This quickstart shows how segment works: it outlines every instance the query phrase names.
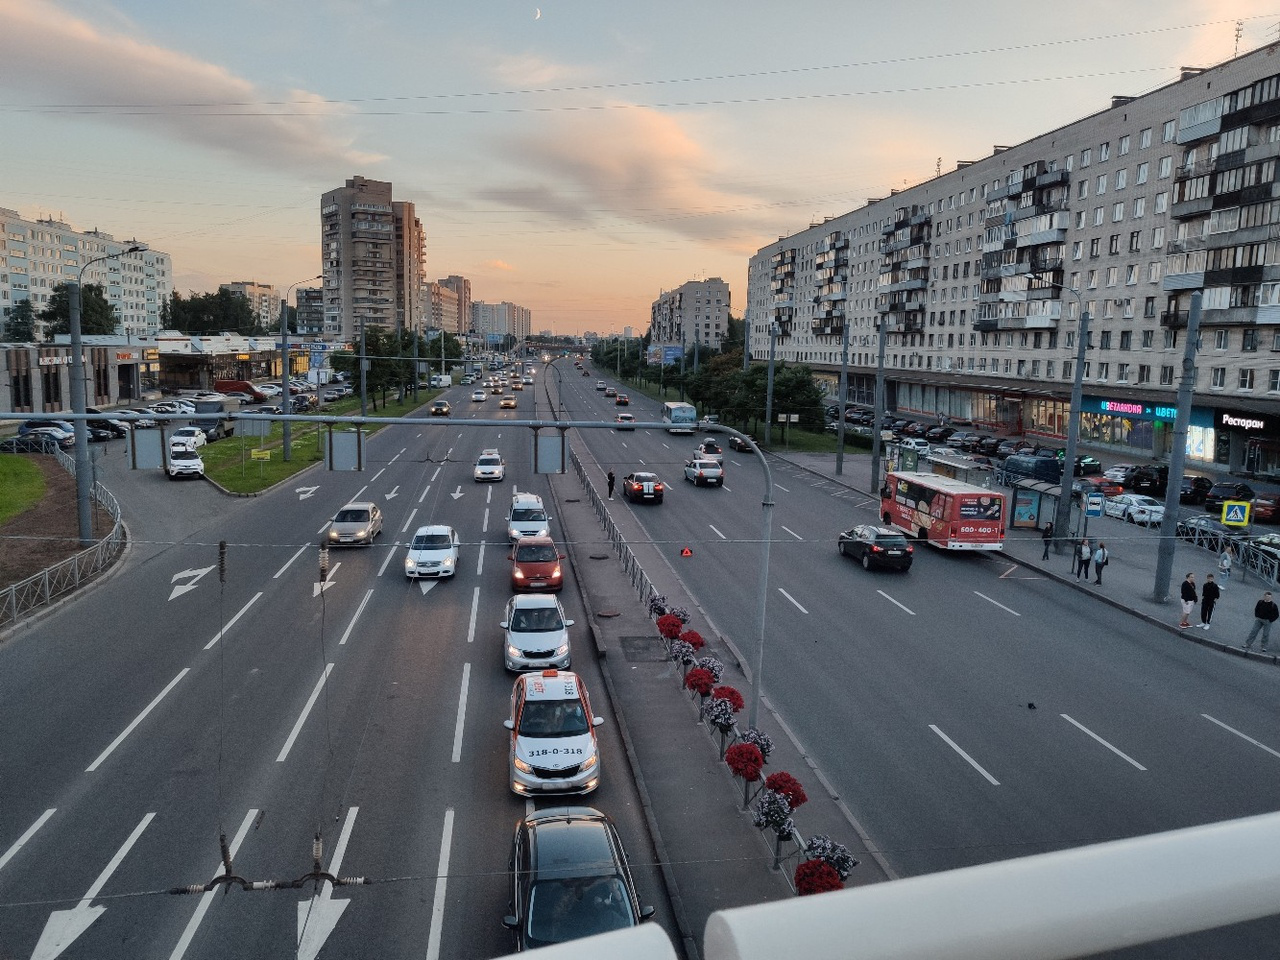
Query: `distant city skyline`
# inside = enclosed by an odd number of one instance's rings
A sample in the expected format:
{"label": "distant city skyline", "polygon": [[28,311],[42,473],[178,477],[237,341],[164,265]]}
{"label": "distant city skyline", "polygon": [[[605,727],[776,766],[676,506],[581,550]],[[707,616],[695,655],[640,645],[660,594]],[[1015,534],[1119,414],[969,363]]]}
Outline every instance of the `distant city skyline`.
{"label": "distant city skyline", "polygon": [[[1259,0],[1139,0],[1128,5],[1082,0],[1047,34],[1012,0],[991,0],[977,8],[918,0],[907,25],[894,9],[852,5],[821,10],[822,29],[779,30],[779,8],[757,2],[689,6],[664,0],[623,8],[571,0],[535,5],[501,1],[478,7],[277,3],[161,6],[136,0],[0,0],[1,106],[13,144],[0,203],[31,219],[54,217],[81,229],[138,237],[172,255],[174,290],[205,292],[244,278],[283,290],[320,272],[320,195],[354,176],[391,181],[421,219],[426,241],[426,277],[466,276],[477,301],[518,303],[530,310],[534,326],[568,334],[646,331],[654,298],[689,281],[723,276],[741,316],[749,257],[764,245],[878,197],[1105,107],[1113,95],[1136,95],[1176,79],[1180,66],[1207,66],[1275,40],[1280,14]],[[333,37],[360,41],[358,57],[326,54]]]}

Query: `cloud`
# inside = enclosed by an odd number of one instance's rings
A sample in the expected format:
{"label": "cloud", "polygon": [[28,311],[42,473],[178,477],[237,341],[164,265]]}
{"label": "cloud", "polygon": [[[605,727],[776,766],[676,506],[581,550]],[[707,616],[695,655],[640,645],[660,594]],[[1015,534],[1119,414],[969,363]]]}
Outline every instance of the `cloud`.
{"label": "cloud", "polygon": [[516,268],[504,261],[495,259],[483,261],[482,266],[489,269],[505,271],[514,271]]}
{"label": "cloud", "polygon": [[[278,170],[283,166],[316,173],[373,163],[381,158],[352,149],[351,140],[335,134],[343,111],[307,91],[268,92],[214,64],[100,28],[73,16],[49,0],[0,1],[0,61],[5,63],[3,87],[32,99],[28,109],[47,115],[65,114],[78,120],[89,113],[115,125],[129,125],[178,141],[235,155]],[[263,105],[266,100],[292,101],[279,107]]]}

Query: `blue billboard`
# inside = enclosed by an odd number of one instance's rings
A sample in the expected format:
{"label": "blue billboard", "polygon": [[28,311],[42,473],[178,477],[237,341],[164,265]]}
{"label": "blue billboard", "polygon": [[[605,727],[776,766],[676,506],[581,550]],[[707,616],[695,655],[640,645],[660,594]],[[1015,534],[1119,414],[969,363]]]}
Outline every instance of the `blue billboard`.
{"label": "blue billboard", "polygon": [[660,365],[665,366],[679,363],[683,353],[682,348],[678,345],[660,345],[649,347],[647,353],[647,362],[652,365]]}

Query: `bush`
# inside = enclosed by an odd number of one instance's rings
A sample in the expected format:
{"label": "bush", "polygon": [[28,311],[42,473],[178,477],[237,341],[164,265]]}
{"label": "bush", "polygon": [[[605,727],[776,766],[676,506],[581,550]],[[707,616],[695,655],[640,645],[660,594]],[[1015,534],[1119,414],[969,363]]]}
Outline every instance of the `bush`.
{"label": "bush", "polygon": [[714,687],[711,695],[715,698],[724,700],[728,702],[733,713],[737,713],[741,711],[745,704],[743,696],[736,688],[726,685]]}
{"label": "bush", "polygon": [[693,669],[686,675],[684,683],[685,687],[704,697],[709,695],[715,683],[713,675],[704,668],[699,667]]}
{"label": "bush", "polygon": [[742,742],[754,744],[760,751],[762,756],[766,762],[768,757],[773,749],[772,739],[766,734],[756,728],[753,727],[748,729],[739,737]]}
{"label": "bush", "polygon": [[701,634],[693,630],[686,630],[680,634],[679,639],[684,642],[689,644],[695,651],[700,651],[705,645],[705,641]]}
{"label": "bush", "polygon": [[710,656],[699,658],[696,663],[697,667],[706,670],[711,674],[715,683],[719,682],[723,673],[723,665],[717,658]]}
{"label": "bush", "polygon": [[786,798],[791,810],[795,810],[807,802],[807,796],[801,784],[793,776],[786,772],[781,771],[771,774],[766,780],[766,788]]}
{"label": "bush", "polygon": [[842,889],[843,884],[837,871],[823,860],[807,860],[798,864],[795,871],[794,880],[796,890],[799,895],[812,895]]}
{"label": "bush", "polygon": [[755,744],[738,742],[729,747],[725,755],[725,760],[734,775],[740,777],[749,782],[754,782],[759,779],[764,759],[759,749]]}
{"label": "bush", "polygon": [[822,861],[834,869],[841,881],[846,880],[855,866],[860,862],[852,856],[847,848],[824,835],[814,835],[806,842],[805,853],[807,858],[812,861]]}
{"label": "bush", "polygon": [[661,636],[667,640],[673,640],[680,636],[684,626],[681,620],[674,615],[669,613],[660,616],[656,622],[657,628]]}

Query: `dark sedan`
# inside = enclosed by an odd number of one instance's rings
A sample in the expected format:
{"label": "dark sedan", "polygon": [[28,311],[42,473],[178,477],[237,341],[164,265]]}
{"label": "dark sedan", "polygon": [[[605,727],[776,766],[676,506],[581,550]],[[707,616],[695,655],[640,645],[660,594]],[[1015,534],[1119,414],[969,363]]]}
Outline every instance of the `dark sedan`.
{"label": "dark sedan", "polygon": [[860,562],[865,570],[874,567],[904,571],[910,570],[913,558],[913,548],[900,532],[872,525],[861,525],[841,533],[838,539],[838,553]]}
{"label": "dark sedan", "polygon": [[1214,484],[1209,478],[1201,476],[1184,476],[1181,481],[1179,502],[1187,504],[1202,504]]}
{"label": "dark sedan", "polygon": [[1255,492],[1250,486],[1242,482],[1228,481],[1222,481],[1213,485],[1206,495],[1204,502],[1205,511],[1212,514],[1220,514],[1226,501],[1249,501],[1254,498]]}
{"label": "dark sedan", "polygon": [[663,503],[664,486],[656,474],[649,472],[635,472],[624,476],[622,483],[622,492],[624,497],[631,502],[642,502]]}

